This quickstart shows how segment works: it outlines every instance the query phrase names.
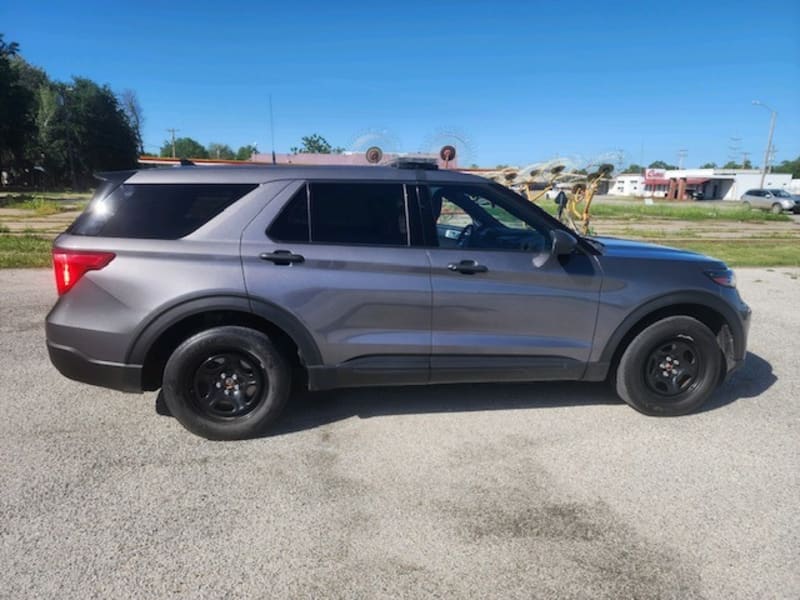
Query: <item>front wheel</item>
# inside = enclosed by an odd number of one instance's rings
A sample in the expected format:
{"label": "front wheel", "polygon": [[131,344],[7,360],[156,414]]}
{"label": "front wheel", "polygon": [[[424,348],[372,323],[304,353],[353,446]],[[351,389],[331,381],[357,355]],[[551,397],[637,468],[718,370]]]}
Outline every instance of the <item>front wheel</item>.
{"label": "front wheel", "polygon": [[690,413],[700,407],[713,392],[717,384],[721,367],[721,353],[713,333],[705,325],[693,318],[685,316],[667,317],[647,327],[635,337],[623,354],[616,373],[616,389],[619,396],[632,407],[645,414],[657,416],[672,416]]}
{"label": "front wheel", "polygon": [[782,206],[778,203],[774,203],[771,207],[771,213],[774,214],[781,214],[783,210]]}
{"label": "front wheel", "polygon": [[186,429],[204,438],[215,440],[234,440],[250,438],[261,434],[280,414],[289,396],[291,375],[287,362],[265,334],[245,327],[226,326],[214,328],[201,332],[184,341],[173,353],[166,364],[163,380],[164,400],[171,413]]}

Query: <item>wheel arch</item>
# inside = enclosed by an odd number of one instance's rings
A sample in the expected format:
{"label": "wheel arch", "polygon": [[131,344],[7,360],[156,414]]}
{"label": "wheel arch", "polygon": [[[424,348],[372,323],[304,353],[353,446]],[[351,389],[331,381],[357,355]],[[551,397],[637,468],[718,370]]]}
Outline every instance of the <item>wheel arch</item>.
{"label": "wheel arch", "polygon": [[245,326],[262,332],[270,337],[295,368],[321,364],[321,357],[316,342],[302,323],[290,313],[274,305],[237,296],[215,296],[194,299],[172,307],[150,321],[137,337],[128,354],[127,363],[142,365],[142,389],[153,390],[160,388],[164,365],[177,346],[190,336],[211,327],[231,325]]}
{"label": "wheel arch", "polygon": [[[624,351],[635,337],[648,326],[662,319],[673,316],[688,316],[696,319],[708,327],[718,338],[726,326],[733,339],[733,352],[736,357],[743,353],[744,335],[743,328],[733,309],[720,298],[709,293],[698,294],[693,292],[671,294],[651,300],[638,308],[626,317],[613,333],[604,347],[598,362],[607,367],[606,375],[612,375]],[[721,347],[723,354],[725,350]]]}

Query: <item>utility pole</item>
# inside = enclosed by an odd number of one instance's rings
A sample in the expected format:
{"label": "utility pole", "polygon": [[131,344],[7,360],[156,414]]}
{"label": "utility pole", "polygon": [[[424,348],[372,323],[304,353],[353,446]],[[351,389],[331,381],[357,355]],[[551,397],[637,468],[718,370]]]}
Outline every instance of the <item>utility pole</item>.
{"label": "utility pole", "polygon": [[276,160],[274,130],[273,106],[272,101],[272,94],[269,94],[269,102],[270,124],[271,146],[272,165],[276,164]]}
{"label": "utility pole", "polygon": [[743,151],[742,154],[742,168],[747,168],[746,165],[749,161],[750,152]]}
{"label": "utility pole", "polygon": [[764,188],[764,181],[766,176],[767,170],[771,155],[772,143],[777,113],[775,110],[758,100],[753,100],[752,105],[762,106],[771,112],[770,125],[767,145],[765,150],[764,159],[761,176],[760,188]]}
{"label": "utility pole", "polygon": [[729,140],[730,140],[728,148],[729,150],[728,157],[729,161],[735,163],[738,157],[741,152],[741,147],[742,137],[730,137]]}
{"label": "utility pole", "polygon": [[172,156],[172,158],[176,158],[175,134],[180,129],[170,128],[168,128],[165,130],[171,133]]}
{"label": "utility pole", "polygon": [[687,156],[689,152],[685,149],[680,149],[677,154],[679,162],[679,169],[683,169],[683,166],[684,160]]}

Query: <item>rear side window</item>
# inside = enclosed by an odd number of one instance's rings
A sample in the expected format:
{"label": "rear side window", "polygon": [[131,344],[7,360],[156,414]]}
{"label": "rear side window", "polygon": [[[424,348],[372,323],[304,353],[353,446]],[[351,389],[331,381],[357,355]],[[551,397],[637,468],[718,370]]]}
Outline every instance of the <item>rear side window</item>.
{"label": "rear side window", "polygon": [[308,201],[307,188],[305,184],[287,203],[277,218],[269,228],[268,235],[276,241],[293,242],[310,242],[310,233],[308,213]]}
{"label": "rear side window", "polygon": [[393,246],[408,246],[408,225],[405,190],[403,184],[341,183],[313,183],[300,189],[287,204],[268,230],[268,235],[276,241]]}
{"label": "rear side window", "polygon": [[156,239],[178,239],[191,233],[208,222],[236,201],[257,187],[257,184],[122,184],[108,196],[95,198],[86,210],[75,222],[68,231],[75,235]]}

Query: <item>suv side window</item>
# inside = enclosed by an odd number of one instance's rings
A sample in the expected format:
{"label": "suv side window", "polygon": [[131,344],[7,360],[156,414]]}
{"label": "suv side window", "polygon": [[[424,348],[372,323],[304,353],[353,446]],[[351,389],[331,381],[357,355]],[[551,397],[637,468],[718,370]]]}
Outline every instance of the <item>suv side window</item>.
{"label": "suv side window", "polygon": [[409,224],[406,206],[406,194],[403,184],[369,183],[310,183],[297,192],[287,204],[268,230],[268,236],[277,241],[287,241],[340,244],[355,244],[389,246],[409,246]]}
{"label": "suv side window", "polygon": [[225,209],[258,186],[254,184],[122,184],[107,196],[94,198],[86,211],[72,224],[68,232],[74,235],[174,240],[186,236],[207,223]]}
{"label": "suv side window", "polygon": [[310,239],[310,233],[308,203],[308,185],[303,185],[286,204],[280,213],[267,230],[269,237],[276,241],[309,243]]}
{"label": "suv side window", "polygon": [[542,249],[549,234],[542,225],[530,223],[515,208],[510,200],[487,187],[463,185],[431,185],[427,187],[431,215],[435,222],[436,245],[441,248],[473,248],[491,250],[516,250],[528,252]]}
{"label": "suv side window", "polygon": [[400,184],[346,183],[311,183],[310,189],[311,242],[329,243],[404,246],[408,245],[408,224],[404,186]]}

